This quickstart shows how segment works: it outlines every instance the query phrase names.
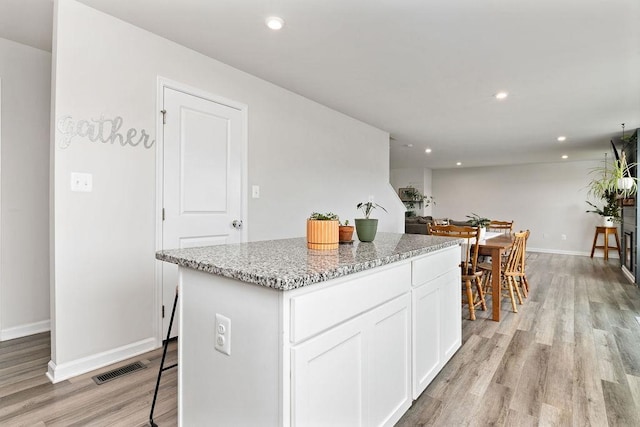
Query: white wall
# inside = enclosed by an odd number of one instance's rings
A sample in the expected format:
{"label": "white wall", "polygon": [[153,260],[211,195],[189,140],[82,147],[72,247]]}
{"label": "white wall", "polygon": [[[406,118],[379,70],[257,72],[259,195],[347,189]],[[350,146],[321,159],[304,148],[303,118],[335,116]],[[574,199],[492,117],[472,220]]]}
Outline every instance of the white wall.
{"label": "white wall", "polygon": [[51,53],[40,50],[0,38],[0,55],[1,105],[0,204],[0,341],[49,330],[49,162],[49,124],[51,81]]}
{"label": "white wall", "polygon": [[[433,189],[437,202],[434,210],[436,217],[447,217],[464,220],[466,216],[473,212],[492,219],[515,220],[514,230],[530,229],[532,233],[528,245],[528,250],[585,255],[589,255],[596,226],[602,221],[598,215],[584,213],[588,209],[586,191],[589,178],[589,170],[598,165],[598,161],[592,161],[475,168],[433,169]],[[566,235],[566,240],[562,240],[562,235]]]}
{"label": "white wall", "polygon": [[[54,40],[55,118],[70,116],[75,120],[123,117],[123,129],[144,129],[155,139],[157,78],[161,76],[243,104],[248,105],[248,185],[261,185],[260,199],[249,199],[247,223],[250,241],[305,235],[305,219],[311,211],[334,211],[344,219],[357,217],[355,205],[371,196],[389,210],[389,214],[377,213],[382,231],[403,231],[403,211],[388,182],[388,134],[306,99],[71,0],[59,0],[56,9],[56,32]],[[55,235],[53,299],[55,333],[49,375],[56,381],[157,346],[155,291],[155,146],[151,149],[96,142],[77,136],[67,148],[62,149],[63,135],[56,131],[54,155],[54,231]],[[93,193],[72,193],[69,189],[70,172],[93,173]]]}

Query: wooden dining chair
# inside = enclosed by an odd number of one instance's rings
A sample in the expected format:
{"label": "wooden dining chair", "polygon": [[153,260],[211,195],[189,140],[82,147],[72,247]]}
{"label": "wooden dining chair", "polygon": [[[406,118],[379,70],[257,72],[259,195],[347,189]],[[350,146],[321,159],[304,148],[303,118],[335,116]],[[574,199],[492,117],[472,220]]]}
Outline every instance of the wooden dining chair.
{"label": "wooden dining chair", "polygon": [[[492,232],[498,232],[507,235],[511,235],[513,232],[513,227],[514,221],[491,220],[487,227],[487,231]],[[505,251],[502,255],[502,260],[505,261],[509,254],[509,251]],[[483,263],[489,261],[489,259],[485,259],[481,257]]]}
{"label": "wooden dining chair", "polygon": [[525,235],[524,246],[522,250],[521,260],[521,264],[519,269],[520,275],[516,277],[518,278],[520,287],[525,298],[528,297],[529,289],[529,284],[526,275],[526,249],[528,241],[530,234],[530,230],[525,230]]}
{"label": "wooden dining chair", "polygon": [[[522,295],[520,291],[520,282],[519,280],[522,276],[522,268],[521,259],[524,255],[526,236],[526,232],[519,232],[514,235],[513,245],[506,259],[501,266],[501,291],[505,291],[506,295],[501,292],[501,297],[506,297],[510,298],[513,312],[517,313],[516,297],[519,304],[523,304]],[[478,268],[484,272],[482,279],[482,287],[484,293],[491,292],[492,266],[490,263],[480,263]]]}
{"label": "wooden dining chair", "polygon": [[500,232],[506,234],[512,234],[514,221],[507,221],[491,220],[487,227],[487,231]]}
{"label": "wooden dining chair", "polygon": [[[477,265],[479,245],[475,244],[480,231],[479,227],[429,224],[429,230],[431,235],[438,236],[452,237],[466,240],[462,245],[463,254],[461,260],[461,279],[465,286],[465,290],[469,312],[470,320],[476,320],[475,309],[479,305],[483,311],[487,309],[482,286],[481,279],[483,271],[478,269]],[[474,285],[476,290],[476,296],[473,290]]]}

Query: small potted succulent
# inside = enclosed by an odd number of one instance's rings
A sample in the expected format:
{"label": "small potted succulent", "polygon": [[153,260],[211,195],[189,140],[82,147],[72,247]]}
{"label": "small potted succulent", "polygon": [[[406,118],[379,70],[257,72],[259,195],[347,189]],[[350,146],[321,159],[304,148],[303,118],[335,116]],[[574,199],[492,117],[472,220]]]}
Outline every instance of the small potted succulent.
{"label": "small potted succulent", "polygon": [[323,213],[313,212],[307,220],[307,245],[308,249],[326,250],[338,248],[339,240],[339,216],[331,212]]}
{"label": "small potted succulent", "polygon": [[349,220],[345,220],[344,225],[340,222],[339,229],[339,241],[342,243],[348,243],[353,241],[353,237],[354,227],[355,226],[349,225]]}
{"label": "small potted succulent", "polygon": [[377,234],[378,219],[369,218],[372,210],[378,207],[387,212],[385,208],[370,201],[368,202],[364,202],[358,203],[357,208],[362,210],[366,218],[355,218],[355,224],[356,232],[359,240],[362,242],[372,242],[375,238],[376,232]]}

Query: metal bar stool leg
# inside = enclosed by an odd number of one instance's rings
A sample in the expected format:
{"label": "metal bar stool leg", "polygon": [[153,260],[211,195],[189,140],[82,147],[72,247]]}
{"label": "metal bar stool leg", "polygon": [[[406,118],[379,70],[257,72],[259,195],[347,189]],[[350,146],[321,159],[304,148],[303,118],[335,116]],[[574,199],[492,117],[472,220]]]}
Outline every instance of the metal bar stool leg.
{"label": "metal bar stool leg", "polygon": [[176,287],[176,294],[174,299],[173,306],[166,338],[164,345],[162,357],[160,367],[158,373],[154,394],[149,417],[149,423],[151,427],[158,427],[156,423],[153,420],[153,415],[155,407],[160,384],[162,372],[166,370],[171,369],[177,366],[177,363],[167,367],[164,367],[165,360],[170,338],[173,323],[178,300],[178,291]]}

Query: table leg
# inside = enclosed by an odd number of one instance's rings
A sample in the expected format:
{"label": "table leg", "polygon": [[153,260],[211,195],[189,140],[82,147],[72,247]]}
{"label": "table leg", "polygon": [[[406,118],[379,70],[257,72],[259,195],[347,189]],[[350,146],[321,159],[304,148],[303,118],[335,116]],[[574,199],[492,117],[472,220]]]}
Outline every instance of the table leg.
{"label": "table leg", "polygon": [[502,250],[499,248],[491,248],[492,270],[492,316],[494,321],[500,321],[501,303],[501,254]]}
{"label": "table leg", "polygon": [[604,237],[604,260],[607,261],[608,259],[608,248],[609,246],[608,241],[608,237],[609,233],[608,230],[605,230]]}
{"label": "table leg", "polygon": [[591,252],[590,257],[593,258],[596,247],[598,235],[599,234],[596,229],[596,232],[594,238]]}

